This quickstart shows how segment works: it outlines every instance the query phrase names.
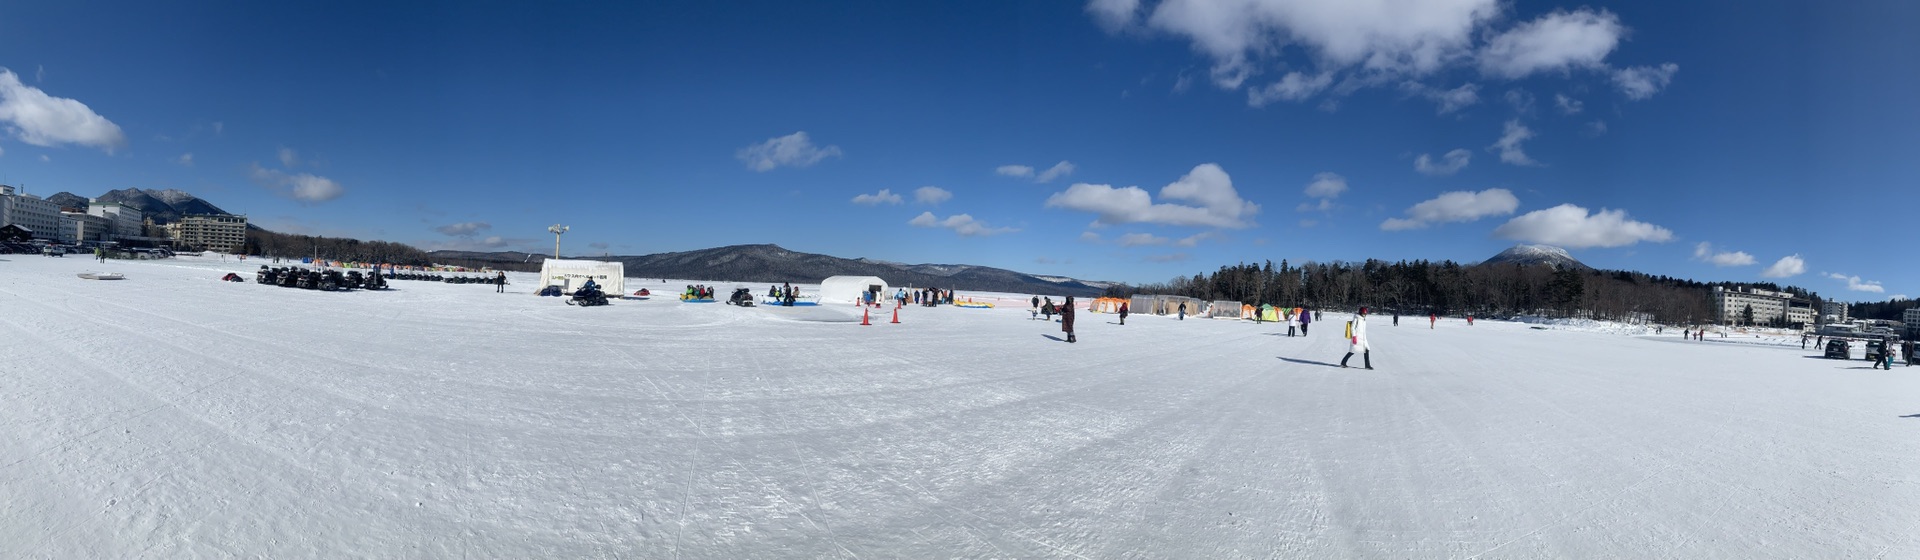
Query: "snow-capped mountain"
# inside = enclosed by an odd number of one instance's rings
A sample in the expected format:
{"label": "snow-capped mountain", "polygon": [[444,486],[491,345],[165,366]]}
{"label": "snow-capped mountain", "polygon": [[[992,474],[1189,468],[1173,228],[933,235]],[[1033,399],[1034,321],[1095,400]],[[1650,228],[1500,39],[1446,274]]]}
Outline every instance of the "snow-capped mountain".
{"label": "snow-capped mountain", "polygon": [[1590,269],[1590,267],[1578,261],[1562,248],[1546,245],[1521,244],[1507,249],[1480,264],[1484,265],[1507,264],[1532,265],[1541,264],[1550,265],[1556,268]]}

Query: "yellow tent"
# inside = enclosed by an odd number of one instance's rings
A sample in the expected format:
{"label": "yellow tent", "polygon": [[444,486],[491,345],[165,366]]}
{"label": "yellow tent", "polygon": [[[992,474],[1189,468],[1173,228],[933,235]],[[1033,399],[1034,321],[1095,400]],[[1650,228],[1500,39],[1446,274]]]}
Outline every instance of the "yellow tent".
{"label": "yellow tent", "polygon": [[1094,300],[1089,309],[1093,313],[1118,313],[1122,304],[1127,303],[1129,300],[1122,298],[1108,298],[1102,297]]}

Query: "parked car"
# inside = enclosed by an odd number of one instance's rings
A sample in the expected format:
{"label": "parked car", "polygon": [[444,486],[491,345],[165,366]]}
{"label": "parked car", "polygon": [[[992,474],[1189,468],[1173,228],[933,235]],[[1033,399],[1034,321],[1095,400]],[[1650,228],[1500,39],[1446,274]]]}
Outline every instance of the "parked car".
{"label": "parked car", "polygon": [[1841,359],[1850,359],[1850,341],[1837,339],[1828,341],[1824,353],[1824,358]]}
{"label": "parked car", "polygon": [[1869,360],[1875,360],[1881,358],[1886,349],[1886,342],[1877,339],[1868,341],[1866,345],[1866,358]]}

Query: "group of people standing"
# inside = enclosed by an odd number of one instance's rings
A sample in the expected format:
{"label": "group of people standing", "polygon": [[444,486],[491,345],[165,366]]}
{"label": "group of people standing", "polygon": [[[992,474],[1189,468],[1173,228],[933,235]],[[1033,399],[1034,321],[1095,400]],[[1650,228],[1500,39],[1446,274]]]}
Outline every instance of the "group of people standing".
{"label": "group of people standing", "polygon": [[790,283],[784,283],[779,286],[770,286],[768,296],[772,301],[777,302],[783,306],[792,306],[797,298],[797,290],[792,287]]}
{"label": "group of people standing", "polygon": [[952,290],[943,290],[936,288],[928,288],[912,292],[913,303],[931,307],[940,304],[952,304],[954,295]]}

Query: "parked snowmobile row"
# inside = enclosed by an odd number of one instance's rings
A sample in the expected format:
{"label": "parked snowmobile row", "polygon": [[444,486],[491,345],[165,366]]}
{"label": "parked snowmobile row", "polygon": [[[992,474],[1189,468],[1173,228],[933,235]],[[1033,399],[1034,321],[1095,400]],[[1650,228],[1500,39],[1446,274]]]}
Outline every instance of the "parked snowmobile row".
{"label": "parked snowmobile row", "polygon": [[389,286],[379,272],[363,273],[357,270],[344,273],[338,270],[323,270],[319,271],[302,268],[271,268],[263,264],[256,274],[256,283],[268,285],[326,291],[344,291],[356,289],[377,290],[385,289]]}

